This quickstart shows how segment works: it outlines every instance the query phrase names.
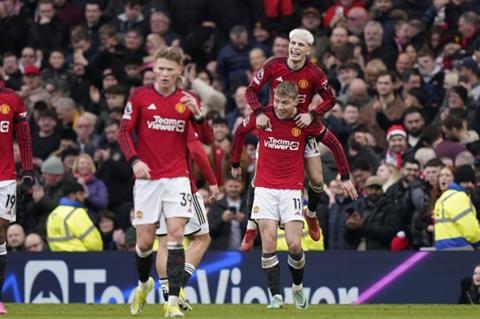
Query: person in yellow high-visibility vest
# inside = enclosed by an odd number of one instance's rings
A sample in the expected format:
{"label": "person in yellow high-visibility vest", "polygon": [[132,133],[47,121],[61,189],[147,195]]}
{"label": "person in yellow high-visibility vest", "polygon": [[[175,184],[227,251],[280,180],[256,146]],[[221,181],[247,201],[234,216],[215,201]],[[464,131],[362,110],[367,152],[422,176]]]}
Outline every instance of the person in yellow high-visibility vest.
{"label": "person in yellow high-visibility vest", "polygon": [[[301,244],[304,251],[325,251],[324,244],[324,239],[322,230],[320,227],[320,239],[317,241],[315,241],[310,237],[308,229],[309,228],[305,229],[305,224],[304,227],[301,240]],[[288,251],[288,247],[285,238],[285,233],[283,229],[278,228],[277,233],[277,246],[276,251]]]}
{"label": "person in yellow high-visibility vest", "polygon": [[58,252],[76,252],[99,251],[103,251],[103,242],[99,231],[95,226],[90,218],[84,205],[85,193],[84,187],[75,181],[66,182],[62,188],[64,196],[60,199],[59,204],[50,214],[47,220],[47,241],[51,251]]}
{"label": "person in yellow high-visibility vest", "polygon": [[434,227],[435,243],[436,250],[480,250],[480,226],[476,214],[476,210],[467,192],[470,183],[474,188],[475,182],[475,173],[471,167],[468,169],[466,174],[461,174],[463,170],[461,165],[455,175],[455,181],[453,184],[453,173],[451,169],[447,167],[442,168],[439,175],[439,182],[440,188],[443,192],[439,199],[435,203],[434,211],[435,223]]}

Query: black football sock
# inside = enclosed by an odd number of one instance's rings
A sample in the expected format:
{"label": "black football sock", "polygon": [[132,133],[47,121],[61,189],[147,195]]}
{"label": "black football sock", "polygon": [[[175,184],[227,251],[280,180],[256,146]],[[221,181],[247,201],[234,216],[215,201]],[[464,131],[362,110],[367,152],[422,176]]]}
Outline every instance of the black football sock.
{"label": "black football sock", "polygon": [[135,257],[136,265],[139,281],[143,283],[147,282],[149,278],[152,265],[153,261],[153,252],[152,250],[145,252],[141,252],[137,245],[136,249],[136,253]]}
{"label": "black football sock", "polygon": [[303,281],[304,272],[305,260],[305,255],[303,251],[297,254],[292,254],[290,253],[288,257],[288,262],[289,268],[292,278],[293,284],[298,285],[300,285]]}
{"label": "black football sock", "polygon": [[275,253],[262,253],[261,264],[262,262],[262,268],[265,274],[266,274],[268,287],[270,291],[272,296],[280,294],[280,273],[279,262],[277,257]]}
{"label": "black football sock", "polygon": [[182,282],[183,274],[184,274],[185,256],[184,250],[182,241],[181,243],[173,242],[168,242],[167,245],[168,249],[167,270],[167,275],[169,279],[169,296],[177,296],[178,298]]}

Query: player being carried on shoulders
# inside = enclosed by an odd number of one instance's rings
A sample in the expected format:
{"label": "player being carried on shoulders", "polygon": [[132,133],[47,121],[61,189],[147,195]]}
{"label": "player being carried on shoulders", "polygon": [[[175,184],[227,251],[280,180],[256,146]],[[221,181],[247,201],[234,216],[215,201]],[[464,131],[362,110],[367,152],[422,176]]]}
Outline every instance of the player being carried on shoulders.
{"label": "player being carried on shoulders", "polygon": [[[289,35],[288,57],[275,57],[268,60],[251,81],[245,93],[246,100],[256,115],[256,125],[258,129],[265,129],[271,127],[271,121],[265,113],[265,109],[258,100],[257,93],[269,82],[272,90],[285,81],[292,81],[298,85],[298,102],[297,107],[299,111],[294,120],[300,130],[319,121],[323,115],[335,106],[335,95],[323,71],[316,65],[309,61],[309,55],[312,49],[314,38],[310,32],[304,29],[293,29]],[[306,171],[309,178],[308,193],[308,207],[303,212],[308,225],[310,237],[317,242],[320,238],[320,230],[316,214],[316,209],[320,200],[320,196],[324,189],[324,184],[320,154],[315,139],[311,139],[306,146],[304,158]],[[250,218],[240,249],[246,251],[252,250],[256,234],[256,223]],[[308,108],[315,94],[319,94],[323,101],[309,112]],[[253,201],[253,190],[249,188],[249,210],[251,215],[251,205]],[[348,193],[346,185],[342,183],[344,192]],[[252,187],[255,187],[255,177],[252,182]]]}
{"label": "player being carried on shoulders", "polygon": [[[304,218],[302,212],[302,192],[304,185],[304,163],[303,158],[306,146],[310,138],[317,139],[329,147],[336,161],[338,169],[348,195],[354,199],[358,197],[350,178],[350,170],[346,156],[339,141],[321,122],[317,121],[306,127],[300,128],[294,120],[300,111],[296,108],[298,100],[298,88],[295,82],[283,81],[274,90],[273,109],[269,107],[265,108],[262,116],[266,117],[270,123],[270,128],[263,130],[259,130],[259,138],[254,200],[252,211],[252,218],[258,223],[262,244],[262,252],[261,263],[266,276],[272,299],[268,309],[277,309],[283,307],[283,298],[281,294],[279,261],[276,255],[277,229],[279,224],[284,227],[286,240],[289,254],[288,263],[292,278],[293,298],[295,306],[299,309],[305,309],[308,305],[303,292],[303,277],[305,262],[305,255],[302,249],[301,242]],[[244,141],[246,134],[255,129],[257,115],[251,114],[238,128],[235,134],[231,154],[232,175],[236,178],[240,178],[242,173],[239,164]]]}

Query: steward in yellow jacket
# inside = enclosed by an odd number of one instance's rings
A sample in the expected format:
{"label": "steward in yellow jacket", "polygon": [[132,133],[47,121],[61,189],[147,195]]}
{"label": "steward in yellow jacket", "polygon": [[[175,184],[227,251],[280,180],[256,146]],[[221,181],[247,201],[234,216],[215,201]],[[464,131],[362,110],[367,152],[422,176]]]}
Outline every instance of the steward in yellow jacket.
{"label": "steward in yellow jacket", "polygon": [[47,221],[47,240],[51,251],[58,252],[76,252],[99,251],[103,250],[103,243],[100,233],[91,220],[84,205],[85,192],[83,186],[76,182],[69,182],[64,184],[63,189],[64,197],[60,199],[59,204],[50,214]]}
{"label": "steward in yellow jacket", "polygon": [[479,222],[476,217],[476,210],[472,203],[470,198],[465,191],[465,189],[456,183],[452,183],[448,187],[442,194],[435,204],[435,223],[434,227],[435,239],[435,246],[436,250],[469,250],[480,249],[480,229]]}

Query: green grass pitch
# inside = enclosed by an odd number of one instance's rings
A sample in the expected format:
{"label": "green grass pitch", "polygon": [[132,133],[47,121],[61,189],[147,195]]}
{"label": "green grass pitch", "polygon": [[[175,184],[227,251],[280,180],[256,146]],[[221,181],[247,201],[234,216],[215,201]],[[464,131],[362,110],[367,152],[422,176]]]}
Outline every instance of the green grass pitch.
{"label": "green grass pitch", "polygon": [[[306,310],[296,310],[293,305],[286,305],[285,309],[272,311],[267,311],[265,305],[194,305],[194,312],[185,312],[186,318],[200,318],[209,319],[213,318],[250,319],[258,318],[265,319],[281,319],[285,318],[304,319],[425,319],[439,319],[443,318],[468,319],[480,318],[480,306],[436,305],[363,305],[359,306],[349,305],[317,305],[311,306]],[[57,319],[68,318],[76,318],[80,319],[91,318],[130,318],[128,305],[87,305],[83,304],[53,305],[7,304],[8,318],[53,318]],[[146,305],[142,314],[136,318],[146,319],[163,318],[163,305]]]}

